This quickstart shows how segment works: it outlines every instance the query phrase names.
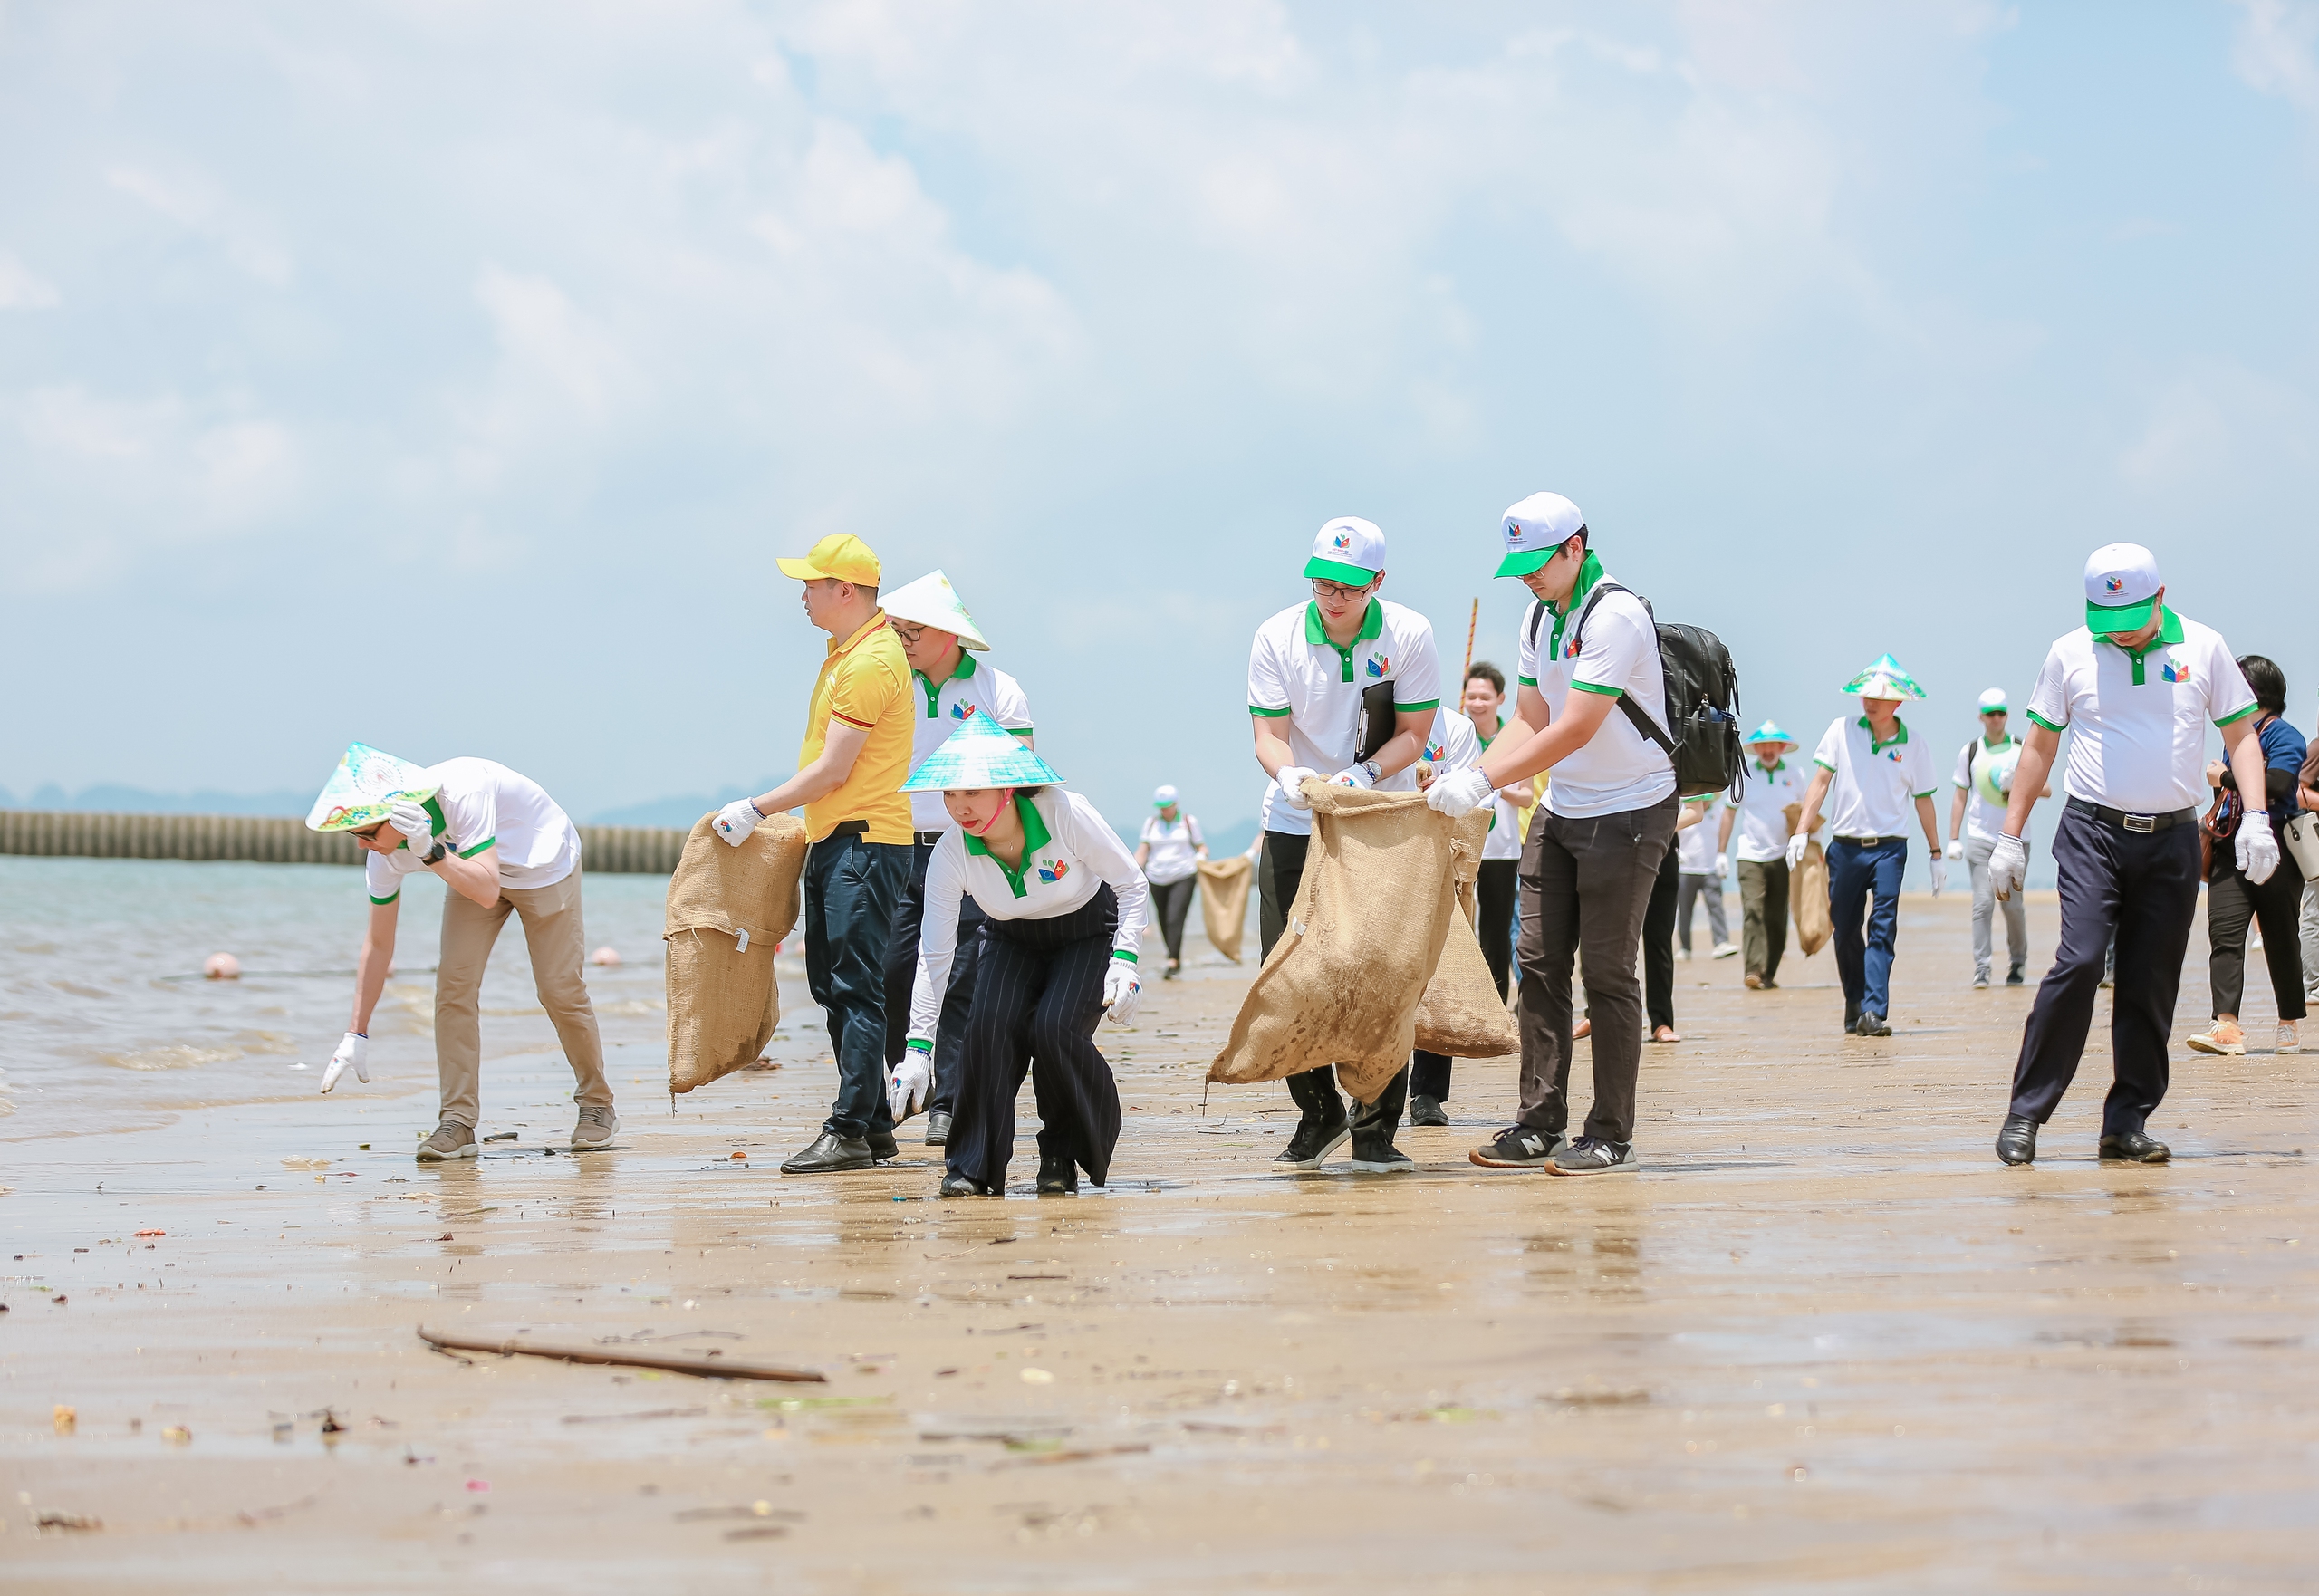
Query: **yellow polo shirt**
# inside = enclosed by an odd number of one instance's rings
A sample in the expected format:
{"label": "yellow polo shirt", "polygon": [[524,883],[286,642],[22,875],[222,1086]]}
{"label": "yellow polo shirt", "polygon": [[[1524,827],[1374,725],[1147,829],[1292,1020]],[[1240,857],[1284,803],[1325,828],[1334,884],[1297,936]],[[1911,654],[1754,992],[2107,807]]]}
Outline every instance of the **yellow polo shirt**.
{"label": "yellow polo shirt", "polygon": [[807,727],[798,760],[802,769],[822,755],[831,718],[868,731],[868,738],[845,781],[826,796],[804,807],[809,841],[822,841],[842,821],[867,821],[867,842],[909,844],[915,837],[909,797],[898,790],[909,777],[914,730],[909,668],[899,639],[892,633],[881,609],[851,638],[832,641],[810,699]]}

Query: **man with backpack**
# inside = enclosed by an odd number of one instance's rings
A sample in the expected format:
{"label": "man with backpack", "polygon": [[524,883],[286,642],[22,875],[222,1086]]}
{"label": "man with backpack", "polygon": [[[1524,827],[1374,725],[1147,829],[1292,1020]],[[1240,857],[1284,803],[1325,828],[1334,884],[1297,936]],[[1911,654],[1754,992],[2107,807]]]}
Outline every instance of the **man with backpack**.
{"label": "man with backpack", "polygon": [[[1474,1164],[1575,1176],[1630,1170],[1643,1017],[1636,959],[1645,908],[1677,827],[1679,784],[1667,731],[1669,717],[1659,629],[1645,601],[1606,577],[1578,506],[1558,494],[1536,493],[1505,512],[1498,577],[1518,577],[1535,596],[1521,628],[1516,712],[1477,766],[1436,779],[1428,803],[1454,819],[1489,800],[1495,791],[1551,766],[1552,782],[1525,838],[1519,875],[1521,1090],[1516,1122],[1469,1155]],[[1573,960],[1581,963],[1592,1023],[1594,1095],[1581,1137],[1567,1143]],[[1647,737],[1637,722],[1646,719],[1660,736]]]}

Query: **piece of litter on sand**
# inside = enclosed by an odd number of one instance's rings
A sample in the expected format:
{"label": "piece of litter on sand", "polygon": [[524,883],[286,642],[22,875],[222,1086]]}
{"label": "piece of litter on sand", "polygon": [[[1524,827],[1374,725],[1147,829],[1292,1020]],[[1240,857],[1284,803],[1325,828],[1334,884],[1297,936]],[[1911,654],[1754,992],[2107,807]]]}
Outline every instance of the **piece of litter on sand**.
{"label": "piece of litter on sand", "polygon": [[470,1478],[465,1482],[465,1489],[473,1493],[488,1493],[491,1488],[490,1482],[477,1478]]}
{"label": "piece of litter on sand", "polygon": [[1046,1384],[1053,1383],[1055,1378],[1054,1374],[1044,1370],[1033,1367],[1026,1367],[1021,1370],[1019,1378],[1024,1383],[1037,1384]]}
{"label": "piece of litter on sand", "polygon": [[629,1413],[563,1416],[560,1422],[570,1425],[701,1417],[709,1411],[702,1406],[678,1409],[667,1409]]}
{"label": "piece of litter on sand", "polygon": [[57,1404],[53,1409],[53,1429],[57,1436],[69,1436],[75,1433],[77,1427],[77,1414],[75,1409],[66,1405]]}
{"label": "piece of litter on sand", "polygon": [[514,1130],[488,1135],[481,1139],[484,1143],[504,1141],[516,1140],[518,1133]]}
{"label": "piece of litter on sand", "polygon": [[102,1521],[93,1516],[51,1511],[42,1511],[35,1521],[39,1529],[59,1529],[73,1531],[97,1531],[102,1528]]}
{"label": "piece of litter on sand", "polygon": [[181,1425],[172,1425],[165,1428],[161,1432],[161,1437],[165,1442],[175,1445],[188,1445],[192,1439],[192,1434],[188,1428]]}
{"label": "piece of litter on sand", "polygon": [[416,1333],[436,1351],[452,1350],[503,1355],[527,1355],[575,1363],[612,1365],[719,1379],[749,1380],[799,1383],[826,1383],[826,1377],[817,1370],[746,1362],[720,1357],[615,1351],[598,1347],[526,1343],[513,1337],[496,1340],[437,1333],[421,1325]]}
{"label": "piece of litter on sand", "polygon": [[328,1159],[297,1156],[284,1158],[281,1161],[284,1168],[326,1168],[332,1161]]}

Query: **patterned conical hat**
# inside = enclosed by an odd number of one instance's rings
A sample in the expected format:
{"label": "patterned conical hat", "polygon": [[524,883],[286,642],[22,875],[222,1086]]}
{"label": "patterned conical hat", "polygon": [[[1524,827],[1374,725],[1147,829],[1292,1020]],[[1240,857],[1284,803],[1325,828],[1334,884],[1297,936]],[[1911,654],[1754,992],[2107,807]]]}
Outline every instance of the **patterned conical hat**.
{"label": "patterned conical hat", "polygon": [[1914,679],[1889,652],[1847,683],[1842,690],[1847,694],[1882,699],[1921,699],[1927,696]]}
{"label": "patterned conical hat", "polygon": [[939,569],[880,597],[880,604],[889,617],[956,633],[964,648],[980,651],[990,648],[944,572]]}
{"label": "patterned conical hat", "polygon": [[977,709],[946,741],[917,767],[900,792],[979,789],[1049,785],[1063,780],[1044,760],[981,709]]}
{"label": "patterned conical hat", "polygon": [[309,812],[305,824],[319,832],[362,828],[387,818],[395,802],[421,802],[435,795],[438,788],[425,768],[358,742],[351,744]]}
{"label": "patterned conical hat", "polygon": [[1798,745],[1795,737],[1774,721],[1768,719],[1745,737],[1745,742],[1750,745],[1780,743],[1794,746]]}

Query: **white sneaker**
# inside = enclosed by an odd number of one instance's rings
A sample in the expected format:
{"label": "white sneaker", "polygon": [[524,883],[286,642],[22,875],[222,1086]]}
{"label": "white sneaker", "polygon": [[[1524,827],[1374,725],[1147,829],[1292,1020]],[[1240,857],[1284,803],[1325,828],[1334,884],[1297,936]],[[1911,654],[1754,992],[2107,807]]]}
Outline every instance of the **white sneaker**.
{"label": "white sneaker", "polygon": [[2277,1027],[2275,1050],[2276,1053],[2285,1055],[2300,1053],[2299,1039],[2295,1024],[2292,1022],[2281,1022]]}
{"label": "white sneaker", "polygon": [[1678,960],[1684,962],[1689,962],[1692,957],[1691,950],[1687,947],[1676,949],[1675,956]]}
{"label": "white sneaker", "polygon": [[1737,956],[1740,950],[1737,947],[1727,942],[1720,942],[1714,947],[1711,957],[1715,959],[1719,960]]}
{"label": "white sneaker", "polygon": [[2246,1051],[2243,1032],[2236,1023],[2218,1021],[2208,1032],[2192,1035],[2187,1039],[2187,1046],[2192,1051],[2214,1055],[2228,1056],[2243,1055]]}

